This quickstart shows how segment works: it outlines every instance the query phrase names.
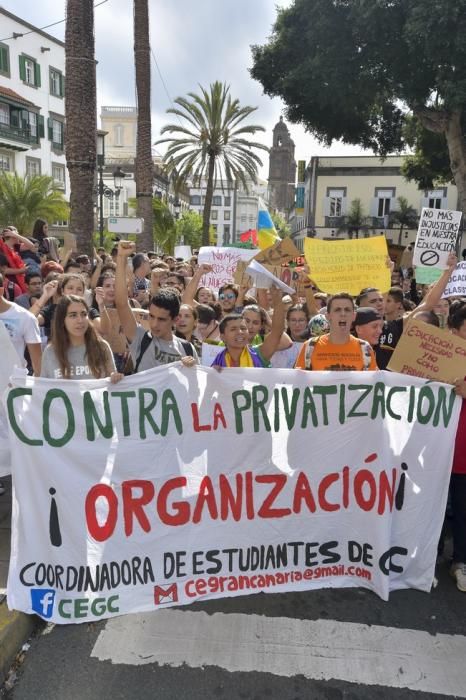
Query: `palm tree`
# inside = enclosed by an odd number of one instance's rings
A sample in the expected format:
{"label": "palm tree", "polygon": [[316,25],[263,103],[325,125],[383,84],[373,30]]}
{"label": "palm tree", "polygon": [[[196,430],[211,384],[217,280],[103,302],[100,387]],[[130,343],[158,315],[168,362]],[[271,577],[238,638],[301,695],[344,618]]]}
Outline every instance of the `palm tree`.
{"label": "palm tree", "polygon": [[137,135],[135,169],[136,195],[137,201],[137,216],[144,219],[144,232],[138,238],[138,247],[148,250],[152,248],[153,230],[153,210],[152,206],[153,192],[153,172],[151,126],[150,52],[148,0],[134,0],[134,50],[137,108],[138,112],[137,123]]}
{"label": "palm tree", "polygon": [[209,225],[214,183],[223,177],[231,184],[239,180],[247,191],[247,179],[256,182],[258,166],[263,163],[253,149],[268,150],[267,146],[244,137],[265,129],[257,125],[245,125],[244,120],[258,108],[247,106],[241,107],[238,99],[232,99],[229,86],[216,80],[208,90],[200,86],[200,94],[188,93],[188,98],[180,97],[174,101],[178,107],[168,108],[167,113],[174,114],[181,122],[162,127],[161,134],[170,133],[172,137],[159,140],[157,143],[169,143],[164,160],[170,170],[177,169],[177,186],[179,187],[189,179],[199,184],[204,178],[207,182],[203,216],[203,228],[202,239],[203,245],[209,245]]}
{"label": "palm tree", "polygon": [[417,227],[418,219],[418,215],[415,208],[408,204],[407,198],[401,196],[397,198],[398,206],[397,210],[390,213],[390,224],[399,224],[398,245],[402,246],[402,233],[404,228],[412,229]]}
{"label": "palm tree", "polygon": [[65,41],[66,77],[65,112],[66,124],[65,147],[66,157],[70,180],[70,213],[69,230],[76,236],[77,246],[80,253],[92,254],[94,223],[94,204],[93,193],[96,163],[96,73],[94,49],[94,0],[67,0]]}
{"label": "palm tree", "polygon": [[357,198],[351,201],[349,210],[347,215],[343,217],[343,220],[341,224],[338,228],[338,234],[345,232],[347,232],[349,239],[355,238],[359,238],[359,232],[367,232],[372,228],[369,223],[369,219],[365,213],[360,199]]}
{"label": "palm tree", "polygon": [[156,243],[162,248],[163,252],[170,255],[174,255],[174,247],[177,243],[178,233],[175,219],[166,203],[154,197],[153,202],[153,230]]}
{"label": "palm tree", "polygon": [[0,176],[0,223],[5,226],[10,224],[15,226],[20,234],[27,235],[31,230],[36,219],[41,218],[51,221],[66,220],[69,214],[69,208],[61,190],[57,190],[53,177],[42,175],[22,177],[17,174],[2,172]]}

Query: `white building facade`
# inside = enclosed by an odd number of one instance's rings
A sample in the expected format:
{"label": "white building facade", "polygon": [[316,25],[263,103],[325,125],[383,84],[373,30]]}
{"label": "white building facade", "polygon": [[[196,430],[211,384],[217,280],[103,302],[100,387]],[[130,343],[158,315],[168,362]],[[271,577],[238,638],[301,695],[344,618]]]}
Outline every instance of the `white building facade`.
{"label": "white building facade", "polygon": [[3,40],[0,44],[0,169],[6,172],[17,173],[21,176],[32,175],[48,175],[53,177],[58,188],[62,190],[68,200],[69,182],[64,152],[65,118],[64,98],[65,90],[65,54],[64,43],[0,7],[0,15]]}

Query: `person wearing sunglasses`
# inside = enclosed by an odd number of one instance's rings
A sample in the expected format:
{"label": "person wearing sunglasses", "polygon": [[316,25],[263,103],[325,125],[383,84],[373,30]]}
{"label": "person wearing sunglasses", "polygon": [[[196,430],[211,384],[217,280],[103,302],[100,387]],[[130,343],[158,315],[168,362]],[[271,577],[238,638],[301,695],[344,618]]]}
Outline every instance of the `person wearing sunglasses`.
{"label": "person wearing sunglasses", "polygon": [[238,286],[230,283],[228,283],[219,288],[218,297],[219,302],[222,308],[223,314],[228,314],[234,312],[237,305],[237,301],[239,292]]}

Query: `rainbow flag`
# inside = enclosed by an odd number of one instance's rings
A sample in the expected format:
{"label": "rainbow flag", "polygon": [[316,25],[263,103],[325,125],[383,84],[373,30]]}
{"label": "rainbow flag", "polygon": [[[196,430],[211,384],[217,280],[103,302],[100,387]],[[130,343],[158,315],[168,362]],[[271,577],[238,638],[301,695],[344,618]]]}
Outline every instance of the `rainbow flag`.
{"label": "rainbow flag", "polygon": [[268,210],[263,200],[259,198],[258,222],[257,227],[257,239],[260,250],[263,250],[273,245],[280,240]]}

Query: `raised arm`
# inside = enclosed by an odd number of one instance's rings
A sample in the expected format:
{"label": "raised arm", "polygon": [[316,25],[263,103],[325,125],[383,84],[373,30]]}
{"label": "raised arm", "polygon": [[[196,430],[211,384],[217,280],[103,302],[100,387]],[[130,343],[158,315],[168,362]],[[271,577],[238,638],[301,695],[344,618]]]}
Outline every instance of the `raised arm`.
{"label": "raised arm", "polygon": [[193,298],[198,288],[202,276],[212,270],[212,266],[207,264],[201,264],[194,273],[194,275],[186,286],[182,296],[182,303],[187,304],[191,306],[197,306],[198,302]]}
{"label": "raised arm", "polygon": [[264,341],[260,346],[260,350],[262,355],[265,359],[269,360],[279,347],[280,341],[285,328],[285,320],[286,308],[282,300],[282,291],[276,287],[271,287],[270,292],[272,299],[273,312],[271,329]]}
{"label": "raised arm", "polygon": [[429,290],[425,297],[417,308],[408,315],[408,319],[413,313],[420,311],[428,311],[433,309],[439,302],[444,292],[452,273],[458,264],[458,259],[454,253],[450,253],[447,260],[448,267],[443,271],[441,276]]}
{"label": "raised arm", "polygon": [[134,252],[135,246],[134,242],[124,241],[120,241],[118,245],[118,251],[116,265],[115,290],[115,303],[119,316],[122,328],[125,335],[129,342],[133,342],[137,329],[137,324],[131,309],[128,298],[126,279],[127,261],[129,256]]}

